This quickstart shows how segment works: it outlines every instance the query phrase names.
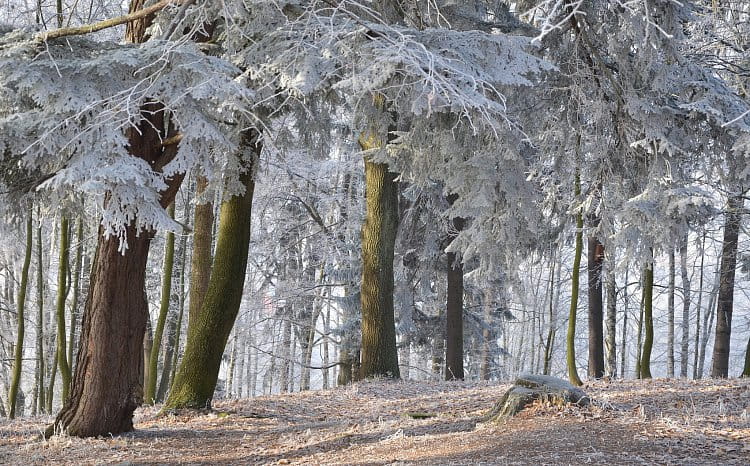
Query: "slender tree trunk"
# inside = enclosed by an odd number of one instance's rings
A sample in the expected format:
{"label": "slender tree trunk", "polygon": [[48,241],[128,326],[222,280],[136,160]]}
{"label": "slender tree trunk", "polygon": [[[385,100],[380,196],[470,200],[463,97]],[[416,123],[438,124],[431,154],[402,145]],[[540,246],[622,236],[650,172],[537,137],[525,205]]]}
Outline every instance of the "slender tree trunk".
{"label": "slender tree trunk", "polygon": [[674,354],[675,332],[675,275],[675,259],[674,250],[670,248],[669,257],[669,266],[668,309],[668,331],[667,354],[667,378],[674,378],[675,372],[675,359]]}
{"label": "slender tree trunk", "polygon": [[291,318],[289,308],[285,308],[284,310],[282,326],[282,336],[280,352],[280,366],[279,389],[281,393],[285,393],[289,391],[290,377],[290,368],[292,337],[292,329]]}
{"label": "slender tree trunk", "polygon": [[83,220],[79,218],[77,224],[77,241],[72,282],[73,292],[70,317],[70,327],[68,341],[67,357],[68,365],[72,373],[74,366],[73,353],[76,346],[76,332],[79,316],[80,285],[83,251],[83,236],[84,232],[83,225]]}
{"label": "slender tree trunk", "polygon": [[743,371],[741,375],[743,377],[750,377],[750,339],[749,337],[746,349],[745,356]]}
{"label": "slender tree trunk", "polygon": [[555,250],[551,254],[550,259],[549,296],[549,304],[548,311],[549,315],[548,324],[548,332],[545,344],[544,358],[543,375],[550,375],[551,369],[551,363],[557,328],[557,321],[555,312],[557,301],[555,290],[555,268],[560,269],[562,264],[556,257],[559,253]]}
{"label": "slender tree trunk", "polygon": [[41,217],[38,209],[37,248],[37,302],[36,343],[36,377],[38,412],[46,412],[45,362],[44,345],[44,277],[43,273],[44,267],[42,251],[42,236]]}
{"label": "slender tree trunk", "polygon": [[654,338],[653,321],[653,272],[653,261],[645,267],[644,272],[643,304],[644,312],[644,320],[645,336],[641,355],[640,374],[640,378],[652,378],[650,367],[652,346]]}
{"label": "slender tree trunk", "polygon": [[59,255],[58,278],[57,301],[56,305],[57,327],[57,365],[60,371],[62,386],[61,403],[64,404],[68,397],[71,380],[71,374],[67,359],[65,323],[65,307],[68,290],[69,234],[69,222],[66,216],[62,216],[60,223],[60,236]]}
{"label": "slender tree trunk", "polygon": [[[568,371],[569,380],[574,385],[580,386],[582,383],[578,375],[575,357],[575,346],[576,318],[579,290],[579,282],[580,266],[582,253],[583,219],[582,212],[579,210],[576,217],[575,252],[572,273],[572,279],[571,299],[568,326],[566,340],[566,360]],[[580,195],[580,175],[576,172],[575,183],[575,196],[577,200]]]}
{"label": "slender tree trunk", "polygon": [[603,308],[603,290],[602,267],[604,256],[604,247],[595,236],[589,236],[588,241],[588,363],[588,377],[595,379],[603,377],[605,372],[604,361]]}
{"label": "slender tree trunk", "polygon": [[703,318],[703,327],[698,365],[698,378],[703,378],[707,346],[713,326],[717,307],[717,297],[720,286],[720,262],[716,267],[714,274],[714,283],[709,298],[709,302]]}
{"label": "slender tree trunk", "polygon": [[[180,352],[180,345],[185,304],[185,281],[186,276],[185,272],[187,259],[187,235],[182,235],[180,249],[181,250],[179,292],[179,309],[175,327],[173,356],[168,381],[168,389],[171,389],[178,364]],[[190,202],[186,201],[185,206],[185,221],[188,222],[189,212],[188,207]],[[164,396],[166,396],[167,389],[164,389]],[[163,397],[159,399],[165,399]]]}
{"label": "slender tree trunk", "polygon": [[26,246],[17,301],[17,337],[13,365],[11,383],[9,393],[9,408],[8,415],[10,419],[15,419],[17,398],[19,391],[22,369],[25,328],[25,312],[26,294],[33,244],[33,223],[31,214],[29,214],[26,224]]}
{"label": "slender tree trunk", "polygon": [[223,201],[221,206],[216,251],[209,284],[198,317],[189,323],[185,353],[177,373],[171,393],[165,403],[165,410],[184,408],[210,408],[226,343],[233,327],[242,299],[249,247],[255,164],[261,150],[259,135],[254,129],[246,133],[244,145],[252,150],[253,158],[247,161],[246,171],[239,177],[245,188],[245,193]]}
{"label": "slender tree trunk", "polygon": [[704,232],[702,239],[702,243],[700,252],[701,254],[701,258],[699,272],[699,277],[698,300],[696,308],[696,328],[694,342],[693,378],[694,380],[698,380],[698,363],[700,351],[701,318],[703,293],[704,271],[705,247],[706,232]]}
{"label": "slender tree trunk", "polygon": [[[380,376],[400,378],[396,340],[393,295],[394,288],[393,267],[394,252],[398,226],[398,186],[395,173],[390,172],[387,164],[373,162],[367,156],[365,163],[366,214],[362,230],[362,275],[361,292],[362,314],[361,332],[362,332],[360,377],[365,378]],[[376,123],[359,137],[359,144],[364,151],[385,150],[390,134],[389,127]],[[377,95],[373,99],[373,105],[377,111],[385,116],[386,112],[385,96]]]}
{"label": "slender tree trunk", "polygon": [[685,378],[688,376],[689,347],[689,330],[690,310],[691,288],[687,264],[688,237],[687,233],[682,239],[679,246],[682,289],[683,309],[681,327],[680,375],[680,377]]}
{"label": "slender tree trunk", "polygon": [[[148,404],[153,404],[155,403],[158,374],[158,362],[163,334],[170,306],[172,290],[172,279],[174,264],[174,254],[175,236],[173,232],[167,232],[165,250],[163,264],[162,289],[160,309],[155,330],[153,336],[153,343],[149,358],[148,383],[145,388],[144,400]],[[172,219],[175,213],[175,207],[174,202],[168,208],[168,213]]]}
{"label": "slender tree trunk", "polygon": [[617,300],[616,280],[614,271],[611,268],[606,275],[607,301],[606,328],[605,348],[606,350],[605,372],[608,377],[614,379],[617,375],[616,340],[616,322],[617,318],[616,314],[617,308],[616,298]]}
{"label": "slender tree trunk", "polygon": [[625,377],[627,358],[627,330],[628,326],[629,304],[628,286],[629,270],[626,268],[623,291],[623,320],[621,342],[620,378],[624,379]]}
{"label": "slender tree trunk", "polygon": [[716,320],[716,329],[713,353],[711,376],[724,378],[728,377],[728,372],[733,304],[737,251],[741,212],[745,200],[741,194],[730,198],[728,204],[725,222],[720,271],[720,282]]}

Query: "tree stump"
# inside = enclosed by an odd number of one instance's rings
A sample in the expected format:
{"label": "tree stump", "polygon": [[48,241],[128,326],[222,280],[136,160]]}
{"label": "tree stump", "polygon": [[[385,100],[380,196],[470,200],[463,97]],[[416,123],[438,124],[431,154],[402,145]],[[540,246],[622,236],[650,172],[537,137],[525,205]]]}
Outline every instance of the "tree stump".
{"label": "tree stump", "polygon": [[483,422],[498,421],[514,416],[529,404],[536,400],[541,400],[546,403],[557,406],[563,406],[567,404],[573,404],[584,407],[590,403],[590,399],[585,392],[566,381],[555,377],[543,375],[523,375],[517,378],[513,386],[505,393],[501,399],[483,419]]}

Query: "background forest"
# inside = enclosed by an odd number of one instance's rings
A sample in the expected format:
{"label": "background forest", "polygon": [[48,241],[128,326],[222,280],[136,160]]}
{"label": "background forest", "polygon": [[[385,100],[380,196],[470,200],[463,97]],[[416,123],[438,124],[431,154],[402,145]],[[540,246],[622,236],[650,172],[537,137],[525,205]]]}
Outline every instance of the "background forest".
{"label": "background forest", "polygon": [[[745,202],[750,184],[750,0],[674,1],[231,0],[93,1],[2,0],[0,7],[0,347],[0,414],[9,417],[61,411],[52,427],[84,436],[131,429],[133,409],[142,402],[173,408],[210,406],[211,400],[325,388],[375,376],[422,380],[506,380],[525,372],[557,375],[580,385],[580,378],[721,377],[750,376],[750,253]],[[123,412],[99,424],[95,413],[115,404]]]}

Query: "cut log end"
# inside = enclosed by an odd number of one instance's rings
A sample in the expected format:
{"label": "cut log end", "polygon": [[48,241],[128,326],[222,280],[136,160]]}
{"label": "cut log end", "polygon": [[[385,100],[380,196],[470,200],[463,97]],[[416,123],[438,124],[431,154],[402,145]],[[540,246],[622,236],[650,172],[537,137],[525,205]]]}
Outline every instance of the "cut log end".
{"label": "cut log end", "polygon": [[517,378],[514,384],[503,396],[500,400],[482,420],[483,422],[500,421],[516,415],[528,405],[536,400],[540,400],[545,403],[560,407],[571,404],[579,406],[586,406],[590,403],[590,399],[586,393],[564,380],[550,376],[538,375],[524,375]]}

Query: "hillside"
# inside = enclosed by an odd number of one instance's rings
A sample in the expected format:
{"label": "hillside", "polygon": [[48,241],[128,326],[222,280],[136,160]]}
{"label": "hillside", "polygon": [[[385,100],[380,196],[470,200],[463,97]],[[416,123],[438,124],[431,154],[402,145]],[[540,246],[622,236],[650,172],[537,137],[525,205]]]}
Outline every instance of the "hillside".
{"label": "hillside", "polygon": [[[477,424],[477,419],[490,409],[508,386],[477,383],[447,383],[371,381],[329,390],[216,402],[216,412],[157,417],[154,407],[137,411],[136,432],[115,438],[82,440],[60,436],[44,442],[37,437],[49,419],[40,417],[0,423],[0,464],[160,463],[263,464],[559,464],[603,463],[614,464],[747,464],[750,453],[750,379],[730,380],[674,381],[670,380],[597,382],[584,387],[594,400],[593,407],[560,410],[536,405],[503,424]],[[408,413],[420,413],[435,416],[415,420]]]}

